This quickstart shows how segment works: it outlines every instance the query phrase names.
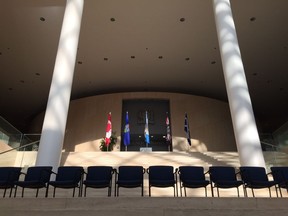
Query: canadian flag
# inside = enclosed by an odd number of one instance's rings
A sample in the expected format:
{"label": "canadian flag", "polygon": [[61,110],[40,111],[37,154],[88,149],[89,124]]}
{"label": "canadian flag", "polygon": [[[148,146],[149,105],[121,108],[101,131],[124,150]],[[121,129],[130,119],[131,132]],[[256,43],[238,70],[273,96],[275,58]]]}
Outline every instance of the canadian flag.
{"label": "canadian flag", "polygon": [[108,115],[108,120],[107,124],[106,131],[105,143],[107,147],[109,146],[110,142],[110,140],[112,132],[112,128],[111,115],[111,111]]}

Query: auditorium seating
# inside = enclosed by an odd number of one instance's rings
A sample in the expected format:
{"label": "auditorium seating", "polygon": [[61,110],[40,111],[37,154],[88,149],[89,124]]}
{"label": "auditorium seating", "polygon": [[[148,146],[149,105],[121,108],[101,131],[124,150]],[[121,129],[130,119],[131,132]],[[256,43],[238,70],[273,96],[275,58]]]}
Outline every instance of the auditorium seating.
{"label": "auditorium seating", "polygon": [[[207,187],[210,188],[212,198],[214,195],[213,188],[217,188],[218,198],[219,196],[219,188],[236,188],[238,197],[241,196],[248,197],[247,189],[250,188],[255,198],[254,189],[265,189],[269,191],[269,197],[272,197],[270,189],[275,187],[276,197],[278,197],[277,190],[283,198],[281,188],[287,189],[288,167],[271,167],[271,178],[267,177],[266,169],[262,167],[248,167],[244,166],[240,167],[210,166],[205,173],[205,168],[200,166],[181,166],[177,167],[166,165],[154,166],[150,166],[146,169],[142,166],[122,166],[118,167],[106,166],[92,166],[88,167],[76,166],[60,166],[56,175],[56,180],[46,181],[50,177],[51,167],[44,167],[45,173],[41,171],[43,167],[28,167],[26,175],[28,176],[23,180],[19,180],[21,167],[0,167],[0,189],[4,189],[3,197],[5,197],[7,189],[10,189],[10,198],[15,187],[15,197],[17,192],[17,186],[22,188],[22,198],[24,195],[24,188],[37,188],[36,197],[38,197],[38,190],[47,185],[45,196],[49,195],[49,186],[55,187],[52,193],[54,198],[56,188],[69,189],[73,189],[73,198],[75,193],[75,188],[79,189],[78,197],[86,196],[86,191],[88,187],[96,189],[108,188],[108,196],[111,196],[112,187],[114,190],[115,196],[119,196],[119,188],[133,188],[140,187],[141,191],[141,196],[151,196],[151,187],[160,188],[173,187],[174,191],[174,197],[178,196],[178,185],[180,185],[179,189],[182,197],[182,190],[184,190],[186,196],[195,196],[194,190],[201,187],[205,188],[205,196],[208,196]],[[239,194],[238,186],[244,185],[244,194]],[[239,168],[241,174],[239,178],[236,178],[236,172]],[[186,188],[193,188],[188,195]],[[27,178],[34,169],[32,177]],[[171,195],[169,189],[163,189],[168,193]],[[137,192],[132,192],[133,196],[137,196]],[[90,196],[94,196],[97,192],[93,193],[91,192]],[[235,196],[235,193],[230,193],[229,196]],[[105,196],[102,192],[98,196]],[[204,196],[200,193],[196,196]],[[209,172],[209,176],[204,175]],[[287,198],[288,192],[285,196]],[[266,197],[267,195],[260,195]]]}

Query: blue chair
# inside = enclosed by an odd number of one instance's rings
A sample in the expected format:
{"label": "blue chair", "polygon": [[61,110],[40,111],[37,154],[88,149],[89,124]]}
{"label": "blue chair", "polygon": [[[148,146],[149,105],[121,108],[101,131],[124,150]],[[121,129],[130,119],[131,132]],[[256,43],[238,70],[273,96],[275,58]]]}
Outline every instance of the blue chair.
{"label": "blue chair", "polygon": [[36,197],[38,197],[39,189],[44,188],[48,189],[47,188],[48,182],[49,182],[52,171],[52,166],[37,166],[33,167],[29,167],[27,170],[27,173],[21,173],[25,175],[25,177],[23,181],[16,181],[15,183],[16,187],[15,190],[14,197],[16,197],[17,189],[18,187],[22,187],[22,198],[24,195],[24,189],[27,188],[37,189],[36,193]]}
{"label": "blue chair", "polygon": [[210,182],[207,180],[206,179],[205,175],[204,168],[200,166],[180,166],[178,171],[180,182],[180,193],[182,198],[182,188],[183,188],[185,193],[185,197],[187,196],[186,189],[187,188],[199,188],[204,187],[205,189],[205,195],[207,198],[207,186],[208,186]]}
{"label": "blue chair", "polygon": [[79,188],[79,192],[78,194],[79,198],[81,196],[82,184],[82,179],[84,172],[84,171],[83,167],[79,166],[62,166],[58,168],[56,175],[56,177],[55,181],[49,181],[48,184],[46,192],[46,197],[48,196],[48,192],[49,188],[50,185],[54,187],[53,193],[53,197],[55,197],[55,194],[56,188],[69,189],[73,189],[73,198],[75,195],[75,188]]}
{"label": "blue chair", "polygon": [[10,189],[10,193],[9,197],[11,197],[13,188],[15,187],[15,182],[19,180],[19,178],[21,171],[22,168],[18,167],[0,167],[0,189],[4,189],[3,197],[7,196],[6,195],[6,190],[9,189]]}
{"label": "blue chair", "polygon": [[246,197],[248,196],[247,192],[247,188],[250,188],[252,191],[253,198],[254,196],[255,198],[254,189],[259,189],[268,188],[269,190],[269,195],[271,198],[271,187],[275,186],[276,190],[277,190],[275,181],[269,181],[266,171],[264,167],[250,166],[241,166],[240,168],[240,172],[242,180],[243,180],[244,192]]}
{"label": "blue chair", "polygon": [[174,198],[177,194],[178,197],[177,179],[177,175],[178,169],[174,172],[174,167],[172,166],[168,166],[164,165],[162,166],[150,166],[147,171],[147,172],[149,176],[149,196],[151,196],[151,187],[158,187],[162,188],[169,187],[173,187],[174,191]]}
{"label": "blue chair", "polygon": [[[271,173],[275,182],[276,182],[276,189],[278,189],[280,193],[281,198],[282,197],[282,193],[281,188],[286,189],[286,190],[288,194],[288,168],[287,166],[283,166],[281,167],[271,167]],[[278,196],[278,193],[277,194]]]}
{"label": "blue chair", "polygon": [[111,196],[111,192],[112,178],[114,171],[114,169],[110,166],[89,166],[87,169],[86,178],[83,182],[84,188],[84,195],[86,198],[86,192],[87,188],[108,188],[108,196]]}
{"label": "blue chair", "polygon": [[209,168],[209,171],[208,171],[210,175],[211,187],[212,196],[214,197],[214,188],[218,188],[217,189],[218,198],[220,196],[219,193],[219,188],[224,189],[232,188],[236,188],[237,190],[238,197],[240,196],[239,193],[239,186],[243,185],[243,184],[242,180],[238,180],[237,178],[237,174],[234,167],[226,166],[213,166]]}
{"label": "blue chair", "polygon": [[143,179],[145,171],[146,170],[142,167],[144,166],[119,166],[118,171],[116,169],[115,186],[115,196],[119,196],[119,189],[120,187],[127,188],[134,188],[141,187],[141,196],[145,195],[144,194],[144,188]]}

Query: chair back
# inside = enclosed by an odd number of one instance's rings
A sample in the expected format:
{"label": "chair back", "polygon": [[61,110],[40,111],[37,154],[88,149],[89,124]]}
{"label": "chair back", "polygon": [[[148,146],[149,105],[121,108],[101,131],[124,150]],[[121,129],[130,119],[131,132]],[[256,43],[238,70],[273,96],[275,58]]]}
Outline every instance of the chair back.
{"label": "chair back", "polygon": [[80,181],[84,172],[84,171],[83,167],[79,166],[60,166],[62,167],[58,167],[58,169],[56,177],[56,181],[70,181],[76,183]]}
{"label": "chair back", "polygon": [[87,171],[86,180],[97,181],[110,181],[112,179],[113,169],[111,166],[89,166],[87,169]]}
{"label": "chair back", "polygon": [[180,179],[182,182],[186,180],[201,181],[205,180],[204,168],[200,166],[180,166],[179,169],[179,175]]}
{"label": "chair back", "polygon": [[158,181],[175,181],[174,168],[173,166],[150,166],[149,169],[149,182]]}
{"label": "chair back", "polygon": [[248,166],[242,166],[241,168],[240,166],[240,171],[242,180],[246,183],[261,182],[268,182],[268,179],[265,168],[264,167]]}
{"label": "chair back", "polygon": [[235,172],[235,168],[234,167],[224,166],[211,166],[209,169],[210,179],[212,182],[227,181],[235,181],[237,180]]}
{"label": "chair back", "polygon": [[26,173],[24,181],[36,181],[46,183],[50,180],[50,178],[52,171],[52,166],[37,166],[33,167],[29,167],[27,170],[27,173]]}
{"label": "chair back", "polygon": [[283,183],[287,183],[288,181],[288,167],[272,167],[270,168],[272,173],[272,174],[274,181],[275,181],[279,184]]}
{"label": "chair back", "polygon": [[143,166],[119,166],[118,171],[119,172],[118,177],[118,181],[137,181],[142,182],[143,180],[144,171]]}
{"label": "chair back", "polygon": [[18,167],[0,167],[0,182],[8,182],[14,184],[15,181],[18,181],[21,171],[22,168]]}

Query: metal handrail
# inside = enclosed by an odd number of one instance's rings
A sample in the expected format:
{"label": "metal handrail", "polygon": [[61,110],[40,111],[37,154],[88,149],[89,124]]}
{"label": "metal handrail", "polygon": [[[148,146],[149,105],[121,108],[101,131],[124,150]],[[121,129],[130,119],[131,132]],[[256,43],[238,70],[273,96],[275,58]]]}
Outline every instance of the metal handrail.
{"label": "metal handrail", "polygon": [[23,148],[33,145],[36,143],[37,143],[41,140],[37,140],[37,141],[32,142],[24,145],[13,148],[2,152],[0,152],[0,155],[3,154],[7,153],[11,151],[17,150]]}
{"label": "metal handrail", "polygon": [[277,150],[279,150],[279,147],[277,145],[265,142],[261,141],[262,144],[275,148]]}

